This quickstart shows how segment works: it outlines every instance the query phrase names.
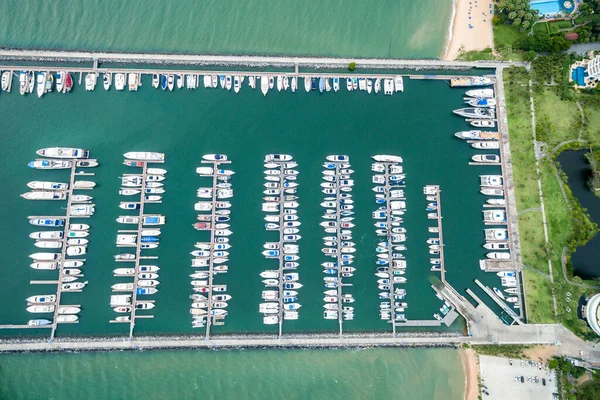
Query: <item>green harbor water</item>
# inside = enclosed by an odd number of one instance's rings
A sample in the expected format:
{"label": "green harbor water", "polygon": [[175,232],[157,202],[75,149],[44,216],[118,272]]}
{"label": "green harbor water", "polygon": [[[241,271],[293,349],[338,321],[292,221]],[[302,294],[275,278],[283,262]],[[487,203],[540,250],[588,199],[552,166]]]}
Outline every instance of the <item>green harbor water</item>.
{"label": "green harbor water", "polygon": [[2,47],[99,50],[127,52],[145,52],[243,54],[272,54],[396,58],[437,58],[442,56],[452,13],[452,0],[385,0],[370,2],[358,0],[292,1],[247,0],[239,1],[204,0],[173,0],[168,2],[157,0],[120,0],[52,1],[6,0],[2,4],[4,12],[0,13],[0,35]]}
{"label": "green harbor water", "polygon": [[463,398],[465,381],[458,352],[448,349],[400,349],[326,350],[251,350],[127,352],[70,354],[21,354],[0,356],[0,399],[55,399],[66,400],[87,398],[112,400],[120,398],[135,399],[281,399],[326,399],[409,398],[413,400],[458,400]]}
{"label": "green harbor water", "polygon": [[[92,169],[97,187],[92,192],[97,211],[91,219],[79,221],[92,225],[84,273],[88,284],[82,293],[64,293],[62,304],[81,304],[80,323],[60,325],[57,335],[123,335],[129,333],[129,324],[109,324],[116,315],[109,305],[112,284],[128,280],[113,277],[112,269],[128,265],[114,262],[112,255],[127,251],[115,247],[116,230],[127,228],[114,220],[127,213],[118,207],[120,176],[133,170],[121,164],[125,151],[148,150],[166,152],[165,202],[148,206],[145,212],[165,214],[168,223],[162,227],[160,248],[144,252],[160,258],[146,262],[160,266],[159,292],[150,298],[156,301],[152,319],[138,320],[135,335],[199,333],[190,326],[191,254],[195,242],[208,240],[210,233],[194,231],[196,189],[211,182],[194,174],[203,153],[227,153],[236,172],[233,182],[229,273],[216,276],[215,284],[226,284],[231,295],[225,326],[213,327],[212,334],[276,333],[278,327],[263,325],[258,309],[263,287],[259,272],[276,267],[276,261],[263,259],[263,242],[276,240],[276,233],[265,232],[261,206],[263,194],[263,158],[266,153],[290,153],[298,163],[300,246],[300,320],[284,322],[284,333],[337,332],[337,321],[323,320],[323,276],[321,262],[328,261],[321,252],[324,233],[321,223],[321,168],[327,154],[348,154],[354,171],[355,226],[353,234],[356,247],[355,274],[347,291],[355,296],[355,319],[344,324],[346,332],[391,332],[390,324],[380,320],[375,259],[377,238],[371,214],[377,207],[371,187],[371,155],[394,154],[404,157],[407,211],[403,218],[407,229],[407,318],[430,319],[442,306],[430,286],[440,274],[431,272],[427,244],[429,222],[422,187],[428,184],[441,184],[447,279],[462,294],[467,287],[478,289],[472,280],[478,278],[492,287],[500,283],[495,275],[481,273],[477,261],[484,256],[482,210],[485,197],[479,194],[479,174],[499,172],[499,167],[473,167],[466,164],[476,151],[452,134],[468,128],[466,123],[450,111],[462,105],[463,90],[451,89],[445,81],[405,80],[405,93],[388,96],[342,91],[336,94],[270,92],[266,98],[245,86],[238,95],[224,90],[178,90],[173,93],[152,89],[147,75],[139,93],[97,90],[89,93],[77,86],[70,95],[50,94],[41,98],[0,93],[0,112],[4,116],[3,203],[0,214],[6,228],[0,234],[6,250],[0,269],[1,280],[8,283],[0,293],[0,300],[9,306],[0,308],[0,321],[4,324],[24,324],[33,316],[26,312],[26,296],[54,293],[55,286],[29,285],[30,280],[55,279],[57,272],[30,269],[28,254],[39,251],[27,234],[37,229],[26,222],[29,215],[60,215],[65,202],[39,202],[22,200],[19,195],[27,190],[26,183],[33,180],[68,181],[67,171],[41,171],[27,168],[27,162],[35,157],[35,149],[52,146],[87,147],[102,166]],[[0,336],[47,334],[46,330],[1,330]],[[460,318],[450,331],[464,330]]]}

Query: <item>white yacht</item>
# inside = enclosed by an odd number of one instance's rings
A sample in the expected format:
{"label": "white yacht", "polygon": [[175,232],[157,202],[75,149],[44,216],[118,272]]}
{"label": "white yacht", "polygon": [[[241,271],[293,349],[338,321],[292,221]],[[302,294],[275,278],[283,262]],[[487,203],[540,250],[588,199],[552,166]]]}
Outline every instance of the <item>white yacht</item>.
{"label": "white yacht", "polygon": [[97,81],[97,74],[92,72],[86,75],[85,82],[85,87],[86,91],[93,91],[95,88]]}
{"label": "white yacht", "polygon": [[45,92],[46,78],[46,72],[39,72],[37,76],[37,95],[38,97],[42,97]]}
{"label": "white yacht", "polygon": [[164,153],[152,152],[128,152],[124,154],[124,157],[132,160],[155,161],[163,161],[165,157]]}
{"label": "white yacht", "polygon": [[119,91],[120,91],[124,90],[125,86],[125,74],[121,73],[116,73],[115,76],[115,89]]}
{"label": "white yacht", "polygon": [[103,86],[105,90],[109,90],[111,86],[112,82],[112,73],[108,72],[105,72],[103,75]]}
{"label": "white yacht", "polygon": [[234,77],[234,91],[235,93],[239,93],[241,87],[241,83],[240,76],[236,75]]}
{"label": "white yacht", "polygon": [[261,76],[260,81],[261,79],[261,90],[264,96],[266,96],[269,90],[269,85],[267,76]]}
{"label": "white yacht", "polygon": [[394,80],[395,91],[398,92],[398,91],[402,92],[404,91],[403,80],[402,76],[396,76]]}

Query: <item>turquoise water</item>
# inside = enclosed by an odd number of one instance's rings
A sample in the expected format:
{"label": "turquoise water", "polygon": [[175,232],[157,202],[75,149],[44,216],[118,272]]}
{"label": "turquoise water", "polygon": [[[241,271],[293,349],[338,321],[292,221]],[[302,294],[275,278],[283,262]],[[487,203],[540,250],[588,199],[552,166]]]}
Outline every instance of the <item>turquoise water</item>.
{"label": "turquoise water", "polygon": [[[166,193],[163,204],[149,205],[147,212],[166,215],[159,249],[147,253],[159,255],[160,284],[152,319],[137,322],[136,335],[199,333],[190,327],[190,253],[195,242],[207,239],[209,234],[193,230],[195,194],[203,179],[194,173],[203,153],[228,153],[235,171],[229,273],[217,278],[232,296],[225,326],[213,328],[213,334],[250,333],[276,333],[276,327],[263,325],[258,308],[263,287],[259,273],[273,265],[261,256],[263,243],[273,238],[263,230],[263,155],[278,152],[292,154],[299,164],[299,214],[301,219],[300,264],[300,320],[284,324],[284,332],[337,332],[337,322],[323,320],[322,248],[321,207],[321,166],[327,154],[349,154],[354,171],[356,273],[348,292],[354,294],[356,319],[345,324],[344,330],[390,332],[390,325],[379,319],[375,261],[376,236],[371,214],[377,207],[371,187],[371,155],[386,153],[402,155],[407,176],[405,225],[407,229],[407,318],[428,319],[442,307],[430,286],[438,274],[429,271],[427,203],[421,189],[428,184],[441,184],[442,194],[447,279],[462,294],[468,286],[484,299],[472,279],[498,286],[497,276],[480,272],[478,261],[484,254],[481,212],[485,197],[479,194],[478,174],[499,173],[499,167],[473,167],[466,164],[476,151],[452,135],[468,126],[450,111],[461,106],[464,91],[450,88],[445,81],[405,80],[405,92],[394,96],[370,95],[363,92],[317,93],[270,93],[266,98],[245,86],[238,95],[222,90],[179,90],[171,93],[152,89],[148,75],[138,93],[97,90],[89,93],[77,86],[70,95],[50,94],[41,98],[0,93],[0,113],[3,117],[4,157],[2,162],[3,200],[0,217],[10,229],[0,230],[0,239],[8,249],[0,266],[0,278],[4,282],[0,302],[15,305],[0,308],[0,323],[26,323],[32,316],[25,311],[25,297],[52,292],[53,286],[30,286],[30,279],[50,279],[57,273],[30,269],[28,254],[37,251],[27,234],[34,230],[27,222],[27,215],[52,215],[61,212],[62,203],[25,201],[19,197],[30,180],[66,181],[66,171],[35,171],[25,167],[39,148],[58,145],[88,148],[102,166],[94,169],[96,214],[89,221],[92,227],[84,271],[89,284],[82,293],[65,294],[62,304],[82,304],[81,323],[60,326],[58,336],[127,334],[129,325],[107,323],[116,315],[109,306],[110,286],[120,281],[111,274],[117,266],[113,259],[117,229],[122,228],[114,219],[125,213],[118,208],[119,176],[132,170],[122,164],[122,153],[133,150],[152,150],[166,152]],[[19,335],[25,332],[2,330],[2,336]],[[460,322],[450,330],[462,330]]]}
{"label": "turquoise water", "polygon": [[422,0],[384,0],[373,2],[358,0],[334,0],[306,2],[301,0],[281,1],[255,0],[223,1],[219,0],[174,0],[166,2],[159,0],[110,0],[56,1],[4,0],[0,17],[0,35],[3,47],[33,47],[38,48],[152,52],[315,55],[360,57],[437,58],[443,54],[452,12],[452,1]]}
{"label": "turquoise water", "polygon": [[560,5],[559,1],[536,1],[531,3],[531,8],[540,12],[540,14],[553,15],[561,11]]}
{"label": "turquoise water", "polygon": [[55,399],[66,400],[87,398],[94,399],[241,399],[345,399],[352,400],[394,398],[409,398],[413,400],[460,400],[464,392],[464,377],[458,352],[448,349],[389,349],[359,350],[298,350],[174,351],[67,354],[24,354],[0,356],[0,399]]}

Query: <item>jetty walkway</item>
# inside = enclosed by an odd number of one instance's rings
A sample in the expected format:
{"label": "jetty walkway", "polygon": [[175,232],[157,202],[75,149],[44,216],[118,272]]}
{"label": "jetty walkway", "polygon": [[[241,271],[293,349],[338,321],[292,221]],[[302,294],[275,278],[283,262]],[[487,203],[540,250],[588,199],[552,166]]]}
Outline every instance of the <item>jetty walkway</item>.
{"label": "jetty walkway", "polygon": [[421,69],[464,69],[475,68],[494,69],[511,65],[529,67],[529,63],[517,62],[493,61],[448,61],[431,59],[427,60],[354,58],[308,57],[274,56],[231,55],[136,53],[97,52],[52,50],[5,49],[0,49],[0,60],[49,61],[93,62],[96,68],[99,63],[172,64],[221,65],[272,66],[315,66],[333,68],[341,67],[346,68],[352,62],[356,63],[357,68],[398,68]]}

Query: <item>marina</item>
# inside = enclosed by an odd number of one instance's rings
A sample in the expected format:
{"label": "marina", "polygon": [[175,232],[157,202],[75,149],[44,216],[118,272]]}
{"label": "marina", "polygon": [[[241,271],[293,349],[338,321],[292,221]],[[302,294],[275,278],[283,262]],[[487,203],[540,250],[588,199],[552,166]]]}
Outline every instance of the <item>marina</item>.
{"label": "marina", "polygon": [[[153,333],[168,334],[171,332],[197,334],[199,328],[208,328],[201,335],[211,339],[232,333],[272,334],[272,325],[278,325],[277,333],[283,338],[307,332],[331,333],[333,327],[337,336],[348,337],[364,331],[389,332],[392,334],[403,335],[410,331],[410,327],[427,331],[443,332],[445,328],[452,333],[461,330],[461,320],[456,321],[451,318],[442,318],[450,324],[445,324],[443,321],[429,319],[432,314],[437,313],[440,305],[427,281],[427,276],[416,271],[416,268],[405,269],[406,273],[401,275],[402,268],[397,268],[398,278],[405,278],[406,281],[392,283],[394,290],[403,289],[410,293],[411,302],[410,308],[400,304],[393,309],[405,309],[404,312],[394,310],[397,314],[404,314],[405,320],[389,322],[381,319],[381,310],[388,311],[387,305],[379,306],[387,300],[379,298],[381,292],[388,292],[377,287],[384,284],[374,283],[378,280],[390,279],[378,275],[374,280],[373,273],[387,274],[384,265],[377,264],[375,268],[369,267],[375,259],[385,260],[376,254],[388,255],[393,261],[405,261],[407,265],[428,265],[429,259],[434,259],[436,254],[423,259],[422,255],[428,255],[427,239],[436,236],[421,228],[411,228],[421,224],[427,213],[422,212],[420,206],[409,212],[393,216],[393,218],[403,218],[402,226],[389,225],[390,228],[398,230],[392,234],[403,235],[402,229],[410,229],[410,236],[406,236],[406,242],[393,247],[410,246],[411,251],[388,249],[382,253],[372,252],[378,242],[384,239],[377,236],[377,230],[385,230],[384,224],[373,229],[373,223],[385,223],[387,220],[371,220],[373,209],[365,211],[374,198],[368,183],[373,183],[373,177],[364,174],[370,170],[370,164],[378,162],[370,159],[373,154],[381,153],[380,141],[354,136],[360,130],[355,127],[360,126],[359,120],[350,117],[347,122],[337,120],[341,130],[353,138],[350,140],[340,133],[332,133],[331,139],[314,135],[318,129],[310,123],[310,118],[300,120],[290,114],[280,115],[278,110],[270,111],[278,116],[281,121],[286,121],[284,134],[290,145],[283,145],[280,152],[294,154],[293,160],[304,167],[302,172],[295,167],[266,168],[267,170],[278,170],[279,174],[265,174],[257,169],[254,163],[257,157],[264,157],[266,148],[258,148],[254,143],[257,137],[277,143],[282,140],[267,129],[266,137],[261,137],[263,129],[257,130],[254,125],[260,123],[262,128],[266,121],[260,113],[253,111],[249,120],[245,113],[233,112],[232,115],[240,116],[232,119],[231,122],[250,124],[248,132],[243,132],[228,124],[228,117],[219,111],[214,111],[216,102],[226,102],[227,107],[234,107],[234,110],[246,110],[250,96],[262,95],[246,89],[250,76],[260,76],[262,73],[247,75],[245,80],[237,79],[240,90],[237,95],[241,102],[239,107],[226,99],[235,92],[237,71],[222,74],[225,75],[224,89],[215,91],[199,100],[188,91],[179,91],[180,94],[175,94],[180,89],[187,88],[188,80],[184,74],[183,80],[174,72],[173,79],[168,79],[169,71],[160,71],[166,74],[165,95],[169,95],[169,80],[173,87],[173,102],[177,109],[185,110],[191,119],[198,122],[193,114],[198,111],[195,109],[188,108],[187,102],[193,98],[192,102],[200,101],[202,111],[211,109],[215,114],[213,118],[208,112],[199,112],[210,124],[207,131],[218,133],[226,129],[235,131],[235,142],[227,135],[207,134],[202,136],[202,142],[192,141],[193,135],[184,136],[183,132],[192,132],[186,121],[177,121],[179,127],[183,124],[181,133],[171,133],[163,138],[160,133],[153,130],[143,136],[144,145],[119,145],[119,154],[131,149],[153,148],[161,151],[174,151],[166,137],[171,137],[187,146],[193,154],[195,162],[185,158],[171,159],[167,166],[172,176],[180,177],[167,198],[144,199],[145,205],[154,204],[151,207],[161,206],[161,214],[169,218],[170,223],[160,227],[160,250],[152,247],[159,242],[145,242],[140,254],[143,261],[144,257],[154,257],[159,251],[162,259],[169,260],[170,268],[166,268],[161,264],[160,275],[166,274],[166,278],[161,280],[160,289],[145,304],[156,304],[157,306],[151,310],[155,317],[151,321],[144,318],[136,318],[135,336],[148,335]],[[200,211],[192,217],[202,223],[216,223],[228,225],[234,221],[234,225],[243,227],[243,234],[237,240],[232,236],[236,247],[220,246],[214,249],[220,257],[206,249],[206,243],[213,240],[209,237],[193,240],[193,228],[190,227],[191,209],[190,196],[194,194],[194,190],[190,190],[190,182],[198,178],[190,173],[196,168],[198,156],[217,150],[224,151],[237,162],[238,158],[243,162],[245,167],[236,171],[236,197],[222,201],[230,201],[232,208],[193,210]],[[418,120],[433,137],[427,141],[427,152],[439,152],[438,143],[450,148],[448,156],[432,161],[430,165],[418,166],[417,154],[422,157],[424,148],[421,135],[412,136],[410,141],[406,141],[405,133],[393,139],[392,148],[407,148],[407,146],[416,146],[415,155],[403,155],[404,161],[401,166],[407,168],[407,165],[419,170],[411,174],[411,184],[415,178],[414,185],[393,190],[404,190],[404,199],[393,199],[393,201],[422,201],[421,188],[429,182],[448,182],[458,174],[469,176],[470,183],[476,185],[479,175],[495,175],[497,172],[487,170],[498,166],[482,165],[474,169],[481,170],[466,173],[460,162],[468,169],[468,162],[472,155],[465,156],[471,147],[460,140],[453,138],[453,133],[465,128],[463,118],[450,116],[448,126],[429,126],[429,121]],[[445,254],[440,262],[453,266],[457,263],[471,271],[467,273],[462,268],[444,267],[444,280],[458,292],[463,293],[465,288],[474,287],[472,277],[477,277],[490,287],[498,286],[495,274],[487,274],[488,278],[482,279],[477,260],[470,259],[470,257],[486,257],[470,244],[480,246],[477,240],[486,223],[481,222],[481,205],[476,213],[467,211],[466,225],[462,219],[457,223],[457,214],[463,202],[457,203],[461,192],[453,188],[445,189],[444,234],[450,228],[449,240],[451,251],[449,256]],[[341,101],[345,108],[357,112],[352,103],[364,108],[367,102],[377,102],[383,108],[368,118],[374,125],[372,129],[384,132],[392,128],[384,125],[385,117],[399,107],[406,107],[412,101],[411,97],[422,92],[416,88],[431,87],[446,96],[462,101],[464,90],[450,88],[446,81],[454,79],[450,74],[445,79],[406,79],[402,82],[404,93],[395,91],[395,74],[391,75],[395,95],[391,99],[377,100],[375,96],[360,96],[353,94],[349,101],[338,95],[333,101],[331,97],[327,102],[336,104]],[[104,325],[109,320],[115,320],[114,308],[123,307],[127,310],[128,304],[106,308],[107,289],[118,282],[108,283],[102,275],[103,266],[112,262],[96,252],[86,256],[87,261],[99,267],[88,270],[94,275],[90,282],[101,287],[104,294],[97,292],[85,296],[80,301],[70,301],[70,303],[79,303],[85,309],[85,324],[73,324],[82,328],[69,330],[70,334],[92,334],[107,329],[112,334],[120,335],[123,331],[115,326],[128,326],[131,329],[132,321],[121,321],[126,323],[110,324],[116,328],[107,327]],[[189,265],[189,250],[198,251],[196,258],[226,258],[227,261],[212,266],[243,265],[243,268],[227,269],[231,277],[226,284],[220,280],[223,276],[207,271],[210,266],[199,265],[193,269],[192,279],[197,282],[199,290],[209,290],[211,277],[216,277],[219,280],[211,283],[220,288],[226,286],[227,294],[222,295],[234,297],[231,302],[227,296],[213,300],[212,296],[221,296],[219,291],[209,296],[207,293],[193,291],[192,303],[197,305],[191,307],[198,310],[207,310],[211,302],[227,303],[225,308],[212,307],[215,310],[226,310],[227,323],[212,331],[213,322],[224,322],[224,319],[216,318],[210,320],[211,327],[208,328],[208,320],[203,327],[190,324],[190,292],[183,294],[181,288],[189,284],[189,272],[181,275],[181,266]],[[108,157],[100,170],[101,176],[98,182],[103,204],[112,204],[113,211],[100,216],[113,222],[124,210],[135,213],[131,217],[139,216],[141,204],[127,195],[115,202],[110,200],[119,191],[110,181],[123,173],[114,166],[121,164],[122,160],[116,160],[111,152],[105,146],[99,146],[103,158]],[[352,159],[352,168],[358,172],[340,171],[349,168],[339,168],[335,179],[353,181],[352,192],[341,190],[341,185],[317,188],[322,184],[336,183],[325,178],[328,174],[322,174],[324,160],[336,153],[347,155],[348,162],[340,161],[339,164],[350,164],[349,159]],[[305,101],[310,94],[303,90],[303,78],[295,84],[299,100],[291,100],[292,96],[287,97],[289,100],[278,98],[279,107],[288,108],[292,103],[294,108],[307,107],[312,110],[312,106]],[[104,71],[99,74],[95,89],[101,92],[100,97],[116,100],[121,107],[124,105],[115,90],[116,73],[111,73],[109,91],[101,87],[107,82],[103,78]],[[161,73],[158,74],[158,91],[150,91],[153,80],[145,81],[141,88],[145,89],[135,96],[127,98],[126,103],[138,104],[139,95],[144,101],[155,96],[162,96]],[[326,79],[320,80],[330,72],[307,73],[306,75],[317,79],[309,79],[310,91],[319,91],[322,86],[324,95],[328,86],[334,91],[335,83],[331,76],[328,84]],[[258,177],[265,180],[261,184],[282,182],[274,179],[283,175],[287,184],[296,184],[288,187],[262,186],[264,191],[273,190],[273,192],[263,193],[263,199],[256,195]],[[114,230],[115,222],[106,223],[94,217],[90,224],[100,231],[103,236]],[[258,259],[264,257],[261,253],[281,250],[277,257],[277,267],[271,267]],[[371,85],[371,95],[375,92],[375,75],[368,74],[373,79],[369,85],[367,78],[361,82],[361,75],[356,75],[358,88],[364,87],[367,94]],[[279,203],[279,212],[268,213],[272,217],[264,221],[265,212],[261,213],[262,203]],[[118,261],[119,277],[126,277],[135,282],[135,276],[123,274],[132,268],[127,268],[131,261]],[[97,322],[94,315],[105,316],[107,312],[94,308],[94,302],[103,303],[111,317],[104,318],[104,322]],[[43,96],[45,102],[41,108],[52,107],[60,96]],[[300,256],[303,264],[310,263],[318,268],[302,269],[302,281],[297,271]],[[119,235],[140,235],[139,229],[119,229]],[[333,308],[337,308],[337,318],[331,320],[324,319],[325,311],[334,311]],[[318,266],[324,262],[347,263],[342,268],[346,269],[336,269],[336,266]],[[278,232],[278,238],[271,237],[274,234],[271,229],[263,230],[266,223],[280,225],[272,230]],[[262,284],[261,280],[277,279],[275,286],[257,287]],[[277,92],[278,77],[283,75],[275,72],[268,74],[274,78],[274,89],[271,92]],[[153,120],[153,124],[161,127],[157,131],[169,131],[169,127],[158,120]],[[150,110],[158,116],[162,112],[150,105],[144,104],[144,113]],[[134,249],[122,243],[118,245],[124,255],[134,253],[128,249]],[[302,196],[302,206],[286,207],[285,203],[299,203],[298,197]],[[275,278],[266,278],[260,274],[276,270]],[[261,313],[260,303],[276,303],[276,306],[263,307],[262,310],[270,313]],[[324,117],[328,124],[333,122],[327,116],[317,115],[314,119],[321,121]],[[189,81],[191,87],[195,83],[202,86],[204,78]],[[317,95],[315,107],[327,104]],[[227,89],[227,75],[231,76],[231,95]],[[244,210],[242,213],[217,213],[217,211]],[[49,191],[60,192],[60,187],[46,186]],[[478,194],[479,205],[488,198],[482,194]],[[322,226],[322,222],[338,222],[336,226]],[[281,95],[285,92],[285,79],[281,79]],[[196,202],[211,202],[212,198],[198,198]],[[143,271],[144,274],[159,274],[156,269]],[[288,91],[294,85],[290,75],[288,78]],[[116,292],[115,296],[134,294],[132,292]],[[316,162],[313,153],[316,147],[320,162]],[[19,322],[13,318],[3,318],[3,322]],[[348,83],[344,79],[338,79],[339,87]],[[53,204],[54,202],[26,202],[31,204]],[[134,187],[122,186],[121,190],[136,190]],[[323,299],[330,296],[335,297],[335,303]],[[309,144],[295,138],[310,138]],[[30,188],[32,191],[40,190],[37,183]],[[98,123],[93,116],[84,112],[90,120]],[[60,183],[60,179],[52,178],[49,183]],[[405,299],[396,299],[394,294],[394,302],[405,303]],[[303,220],[295,219],[299,215],[293,211],[301,212]],[[429,109],[436,104],[432,103],[423,103]],[[498,207],[484,207],[484,210],[500,209]],[[133,136],[124,135],[130,144]],[[161,196],[160,193],[148,193],[148,196]],[[44,282],[44,277],[29,279]],[[499,136],[492,132],[479,135]],[[147,301],[139,295],[135,301]],[[177,99],[185,95],[186,103]],[[277,321],[275,324],[265,324],[265,321]],[[109,240],[114,247],[114,234]],[[144,210],[148,216],[158,215]],[[301,221],[303,234],[300,239],[300,224]],[[325,212],[330,209],[339,211],[335,213]],[[133,310],[123,313],[130,317]],[[395,252],[405,258],[395,258]],[[139,311],[141,317],[149,311]],[[399,219],[389,220],[394,223],[400,223]],[[296,126],[302,127],[303,131],[296,131]],[[402,116],[415,123],[410,116]],[[356,225],[343,227],[341,223]],[[181,237],[183,239],[173,241],[173,237]],[[17,97],[28,102],[28,97]],[[145,227],[146,230],[155,230],[154,227]],[[232,242],[218,243],[229,246]],[[281,254],[289,257],[282,261]],[[204,261],[191,261],[203,265]],[[170,113],[177,110],[167,107]],[[152,181],[148,183],[155,184],[163,181]],[[260,86],[260,79],[253,84]],[[81,74],[84,83],[86,73]],[[380,91],[386,86],[380,83]],[[383,102],[389,102],[389,106],[383,106]],[[480,155],[483,149],[475,149]],[[401,173],[389,173],[390,177]],[[322,278],[338,278],[337,281]],[[247,154],[242,149],[251,149]],[[323,288],[323,283],[332,287]],[[292,171],[299,171],[301,174],[294,174]],[[331,229],[323,235],[324,229]],[[146,231],[146,236],[154,236]],[[331,249],[324,254],[323,249]],[[147,265],[148,267],[158,267],[157,265]],[[214,177],[201,178],[214,180]],[[321,203],[334,203],[322,206]],[[94,149],[99,145],[92,143]],[[335,287],[334,283],[343,282]],[[216,238],[226,236],[213,235]],[[168,323],[172,319],[178,322]],[[152,144],[145,144],[148,139]],[[280,190],[279,196],[274,191]],[[146,79],[150,74],[144,73]],[[338,201],[328,199],[335,197]],[[201,186],[212,186],[202,183]],[[106,252],[106,248],[98,251]],[[344,315],[348,315],[348,319],[344,319]],[[220,86],[219,78],[216,85]],[[17,323],[12,326],[24,325]],[[77,82],[77,76],[72,77]],[[165,124],[170,118],[165,118]],[[147,175],[157,175],[149,172]],[[229,189],[221,186],[219,189]],[[378,203],[378,208],[384,204]],[[466,232],[466,226],[471,230]],[[42,243],[40,246],[50,246]],[[401,262],[396,265],[406,265]],[[119,282],[119,283],[134,283],[134,282]],[[341,78],[344,74],[337,74]],[[192,323],[196,318],[192,316]],[[262,228],[260,233],[257,228]]]}
{"label": "marina", "polygon": [[[129,277],[133,278],[133,282],[122,282],[112,285],[113,294],[110,299],[110,306],[119,315],[108,322],[129,324],[129,338],[133,337],[136,323],[136,319],[155,318],[150,314],[138,313],[138,311],[154,309],[155,305],[154,300],[146,300],[146,295],[151,295],[157,292],[156,286],[161,282],[157,281],[159,266],[143,264],[148,260],[157,260],[157,256],[142,255],[142,250],[153,249],[159,246],[158,236],[162,232],[156,227],[165,224],[165,218],[161,215],[148,214],[144,211],[147,204],[160,203],[162,197],[152,193],[164,193],[161,182],[165,177],[166,170],[151,167],[147,164],[164,162],[164,154],[153,152],[126,152],[123,164],[132,168],[141,168],[140,173],[132,174],[123,174],[119,194],[128,200],[135,196],[139,196],[137,202],[127,201],[120,204],[121,209],[138,211],[136,216],[126,215],[117,217],[117,222],[121,224],[135,225],[136,229],[119,229],[116,244],[118,248],[133,248],[134,253],[118,253],[113,257],[117,263],[133,263],[133,268],[118,268],[113,271],[117,278]],[[138,296],[143,296],[141,300]]]}

